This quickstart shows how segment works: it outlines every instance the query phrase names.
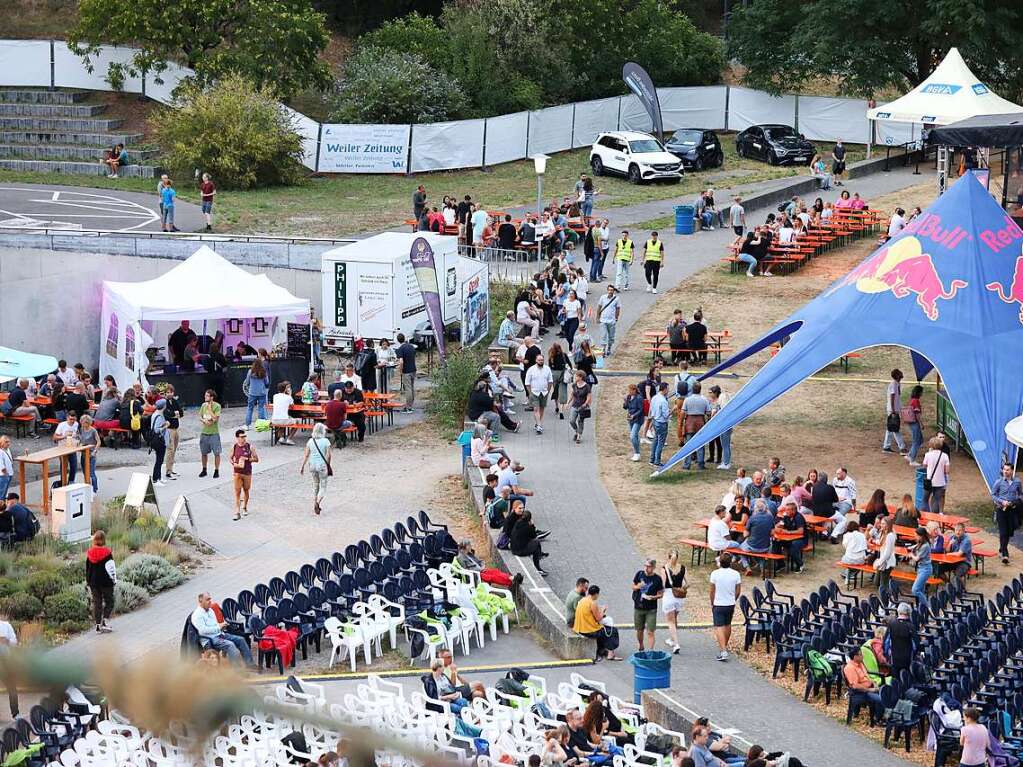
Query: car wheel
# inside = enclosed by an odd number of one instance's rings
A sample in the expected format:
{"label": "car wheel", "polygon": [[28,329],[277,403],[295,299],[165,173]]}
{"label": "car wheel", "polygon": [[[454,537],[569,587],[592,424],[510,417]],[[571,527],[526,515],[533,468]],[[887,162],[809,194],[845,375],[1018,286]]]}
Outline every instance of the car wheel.
{"label": "car wheel", "polygon": [[697,157],[697,158],[694,164],[694,170],[699,171],[704,170],[704,163],[702,157]]}
{"label": "car wheel", "polygon": [[739,157],[744,158],[746,157],[745,151],[743,146],[741,143],[737,143],[736,149]]}
{"label": "car wheel", "polygon": [[604,169],[602,161],[600,157],[595,155],[591,159],[591,167],[595,176],[602,176],[604,172]]}
{"label": "car wheel", "polygon": [[769,164],[773,166],[778,165],[779,161],[777,156],[773,150],[770,150],[767,155],[767,160]]}
{"label": "car wheel", "polygon": [[719,151],[717,154],[716,158],[715,167],[722,167],[724,159],[723,152]]}
{"label": "car wheel", "polygon": [[630,183],[637,184],[641,183],[641,177],[639,169],[637,165],[633,164],[629,166],[628,173],[628,179]]}

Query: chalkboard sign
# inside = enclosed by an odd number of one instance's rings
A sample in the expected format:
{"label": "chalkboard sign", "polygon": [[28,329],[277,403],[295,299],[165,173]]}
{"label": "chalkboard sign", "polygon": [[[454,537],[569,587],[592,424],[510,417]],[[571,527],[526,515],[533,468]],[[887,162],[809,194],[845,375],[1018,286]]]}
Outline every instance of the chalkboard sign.
{"label": "chalkboard sign", "polygon": [[287,328],[287,357],[295,359],[308,359],[310,352],[310,328],[308,324],[298,323],[288,323]]}

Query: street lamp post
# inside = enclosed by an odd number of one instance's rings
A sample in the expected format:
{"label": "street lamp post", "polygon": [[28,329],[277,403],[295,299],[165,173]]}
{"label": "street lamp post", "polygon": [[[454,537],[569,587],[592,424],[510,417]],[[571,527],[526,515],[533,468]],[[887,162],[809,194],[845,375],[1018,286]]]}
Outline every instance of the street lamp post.
{"label": "street lamp post", "polygon": [[532,157],[534,162],[534,166],[537,177],[537,220],[540,221],[542,217],[542,206],[543,180],[546,168],[547,161],[549,156],[542,154],[537,154]]}

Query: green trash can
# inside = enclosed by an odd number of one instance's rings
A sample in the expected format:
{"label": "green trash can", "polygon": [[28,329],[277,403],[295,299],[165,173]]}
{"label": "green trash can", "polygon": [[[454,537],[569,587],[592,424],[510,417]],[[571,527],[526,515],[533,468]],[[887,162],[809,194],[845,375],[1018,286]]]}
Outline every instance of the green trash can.
{"label": "green trash can", "polygon": [[461,469],[464,469],[465,462],[471,457],[471,446],[472,432],[468,431],[463,431],[459,436],[457,440],[460,447],[461,461]]}
{"label": "green trash can", "polygon": [[656,650],[654,651],[639,651],[630,656],[629,661],[634,669],[634,703],[640,704],[642,692],[647,689],[662,688],[670,687],[671,679],[671,654]]}

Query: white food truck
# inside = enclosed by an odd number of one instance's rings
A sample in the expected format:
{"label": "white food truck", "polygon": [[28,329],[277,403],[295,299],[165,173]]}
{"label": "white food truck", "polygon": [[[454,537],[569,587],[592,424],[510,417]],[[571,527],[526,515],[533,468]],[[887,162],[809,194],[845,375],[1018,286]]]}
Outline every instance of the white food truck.
{"label": "white food truck", "polygon": [[324,346],[342,351],[350,350],[355,338],[394,340],[398,332],[419,345],[433,343],[433,333],[410,257],[411,245],[418,236],[426,238],[434,252],[444,325],[447,332],[451,333],[465,324],[465,313],[471,313],[469,325],[478,328],[488,307],[488,269],[485,263],[458,254],[457,238],[433,233],[407,233],[387,232],[327,251],[321,256]]}

